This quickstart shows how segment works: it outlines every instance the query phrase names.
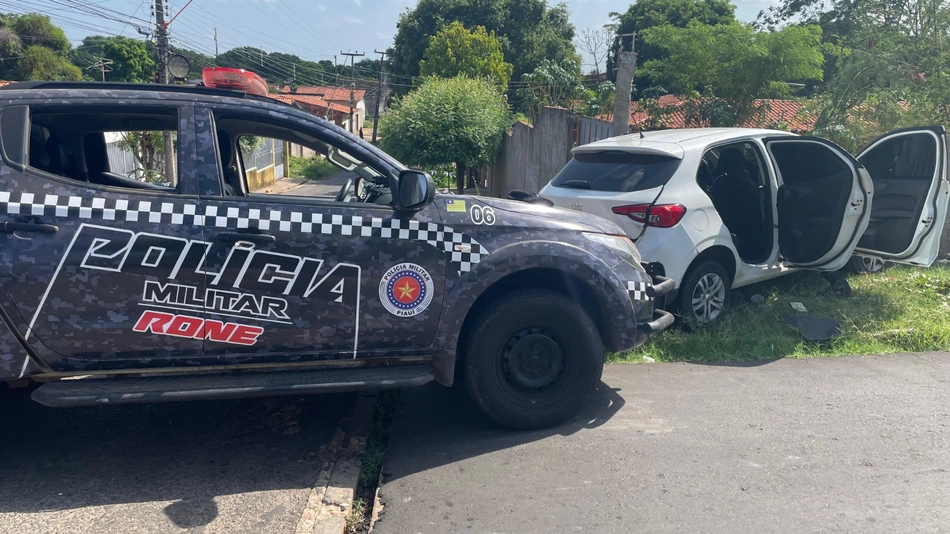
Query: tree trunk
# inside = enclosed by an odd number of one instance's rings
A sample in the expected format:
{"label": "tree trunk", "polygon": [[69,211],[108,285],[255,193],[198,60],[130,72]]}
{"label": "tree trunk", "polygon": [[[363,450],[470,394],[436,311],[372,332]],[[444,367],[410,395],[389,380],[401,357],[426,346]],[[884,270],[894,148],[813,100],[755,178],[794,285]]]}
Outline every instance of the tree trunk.
{"label": "tree trunk", "polygon": [[459,194],[463,194],[464,190],[465,180],[465,165],[460,162],[456,162],[456,170],[457,192]]}

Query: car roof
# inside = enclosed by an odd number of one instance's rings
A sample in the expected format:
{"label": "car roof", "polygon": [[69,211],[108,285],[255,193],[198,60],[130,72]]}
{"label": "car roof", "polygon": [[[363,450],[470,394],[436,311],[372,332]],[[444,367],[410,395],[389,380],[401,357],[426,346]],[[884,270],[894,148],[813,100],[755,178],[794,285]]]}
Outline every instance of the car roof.
{"label": "car roof", "polygon": [[235,90],[219,89],[202,86],[187,85],[114,82],[83,82],[26,81],[13,83],[0,87],[0,95],[12,97],[22,95],[27,97],[33,93],[43,91],[68,91],[86,93],[90,96],[101,97],[101,96],[124,97],[129,94],[124,92],[139,93],[139,96],[152,95],[156,98],[161,98],[161,95],[181,95],[190,100],[205,100],[204,96],[211,101],[222,97],[273,104],[280,106],[293,106],[270,97],[251,94]]}
{"label": "car roof", "polygon": [[684,128],[643,132],[614,137],[575,147],[572,154],[597,152],[608,150],[664,155],[682,159],[687,151],[734,139],[753,137],[780,136],[791,136],[795,135],[785,131],[754,128]]}

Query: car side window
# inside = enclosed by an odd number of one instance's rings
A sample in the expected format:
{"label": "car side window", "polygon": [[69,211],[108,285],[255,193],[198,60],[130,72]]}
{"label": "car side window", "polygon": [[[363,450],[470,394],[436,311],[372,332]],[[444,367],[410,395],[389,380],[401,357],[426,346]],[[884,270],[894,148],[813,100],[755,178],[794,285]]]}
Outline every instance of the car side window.
{"label": "car side window", "polygon": [[706,151],[700,163],[697,175],[697,183],[705,190],[709,192],[717,181],[724,178],[728,180],[740,180],[744,182],[751,182],[761,187],[765,181],[765,175],[762,156],[758,148],[751,142],[740,142],[715,147]]}
{"label": "car side window", "polygon": [[[178,163],[178,119],[176,109],[138,109],[134,111],[70,107],[65,108],[47,107],[31,107],[27,153],[27,167],[40,172],[86,184],[132,189],[161,191],[175,193],[178,189],[177,171]],[[166,149],[170,151],[170,157],[165,157]]]}
{"label": "car side window", "polygon": [[216,136],[221,162],[224,196],[238,196],[277,195],[314,197],[325,201],[389,203],[392,197],[388,192],[388,180],[382,172],[339,146],[325,142],[286,126],[241,118],[215,115]]}

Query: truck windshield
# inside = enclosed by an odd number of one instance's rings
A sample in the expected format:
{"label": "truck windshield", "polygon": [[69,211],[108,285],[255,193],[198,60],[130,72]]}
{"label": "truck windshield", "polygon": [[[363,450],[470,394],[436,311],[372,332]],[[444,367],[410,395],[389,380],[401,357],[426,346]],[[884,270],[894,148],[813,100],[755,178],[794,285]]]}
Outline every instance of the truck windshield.
{"label": "truck windshield", "polygon": [[559,187],[611,192],[626,192],[650,189],[664,185],[674,173],[682,161],[669,156],[612,151],[585,154],[576,154],[558,174],[550,184]]}

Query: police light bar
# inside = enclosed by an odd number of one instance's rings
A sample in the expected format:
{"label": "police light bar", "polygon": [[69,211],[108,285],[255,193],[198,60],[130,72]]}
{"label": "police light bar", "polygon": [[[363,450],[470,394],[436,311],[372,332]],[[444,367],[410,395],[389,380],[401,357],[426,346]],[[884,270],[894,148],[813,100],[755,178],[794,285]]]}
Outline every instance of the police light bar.
{"label": "police light bar", "polygon": [[202,70],[202,80],[205,86],[220,89],[236,90],[261,96],[268,96],[268,89],[266,83],[260,76],[252,72],[241,69],[218,67],[209,67]]}

